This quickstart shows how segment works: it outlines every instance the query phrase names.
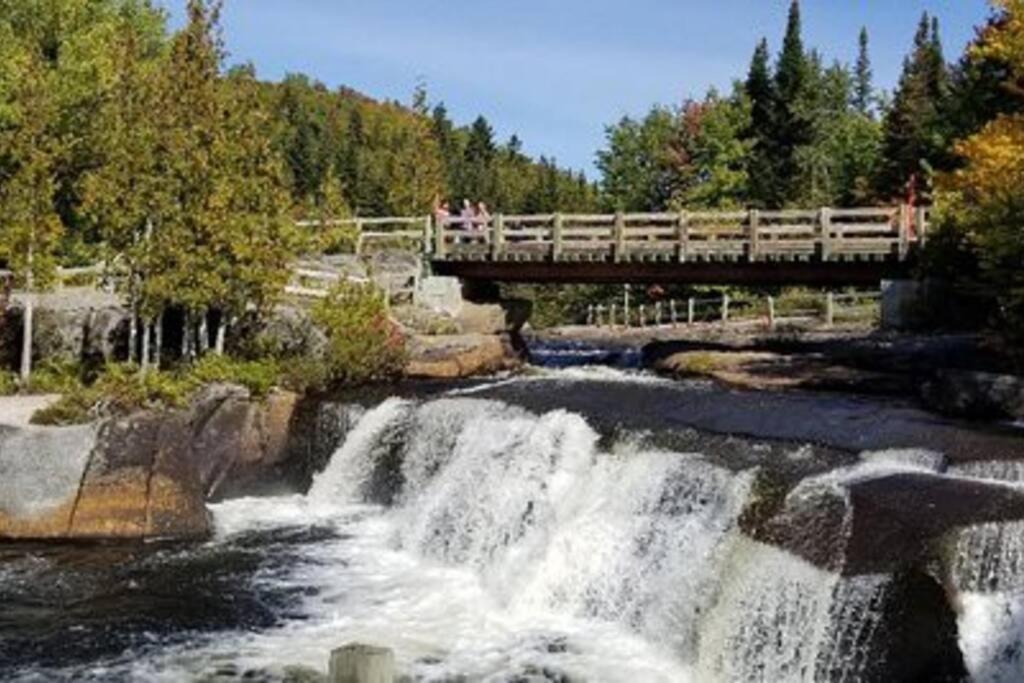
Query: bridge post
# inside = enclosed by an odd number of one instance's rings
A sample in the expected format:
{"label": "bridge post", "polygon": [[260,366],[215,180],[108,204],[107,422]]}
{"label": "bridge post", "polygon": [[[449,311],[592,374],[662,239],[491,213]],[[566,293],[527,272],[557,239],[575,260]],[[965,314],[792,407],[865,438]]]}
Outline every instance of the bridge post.
{"label": "bridge post", "polygon": [[435,241],[435,247],[434,251],[436,259],[444,259],[446,256],[445,225],[443,220],[435,220],[435,231],[434,235]]}
{"label": "bridge post", "polygon": [[687,211],[681,211],[679,215],[677,229],[677,259],[679,263],[687,263],[689,254],[689,216]]}
{"label": "bridge post", "polygon": [[923,249],[927,244],[928,220],[928,212],[926,207],[922,206],[918,206],[916,209],[916,222],[915,222],[919,247]]}
{"label": "bridge post", "polygon": [[363,223],[358,218],[354,220],[356,232],[356,237],[355,254],[357,257],[361,257],[363,252],[364,239],[363,232]]}
{"label": "bridge post", "polygon": [[758,261],[759,251],[759,228],[760,212],[756,209],[752,209],[749,213],[748,227],[750,236],[750,245],[748,255],[748,260],[752,263]]}
{"label": "bridge post", "polygon": [[904,203],[900,205],[899,224],[898,251],[898,256],[900,261],[906,260],[909,246],[909,239],[911,215],[909,204]]}
{"label": "bridge post", "polygon": [[563,248],[563,229],[564,221],[562,213],[555,213],[554,218],[552,241],[552,261],[557,261],[561,259]]}
{"label": "bridge post", "polygon": [[504,215],[499,213],[495,217],[493,223],[491,243],[491,255],[493,260],[498,260],[504,252]]}
{"label": "bridge post", "polygon": [[831,208],[825,207],[820,210],[819,217],[821,236],[821,257],[823,262],[827,262],[831,260],[832,250],[832,231]]}
{"label": "bridge post", "polygon": [[424,218],[423,227],[423,253],[428,256],[429,256],[433,248],[432,231],[433,222],[432,217],[428,215]]}
{"label": "bridge post", "polygon": [[619,263],[625,260],[625,218],[622,212],[615,213],[614,234],[614,262]]}

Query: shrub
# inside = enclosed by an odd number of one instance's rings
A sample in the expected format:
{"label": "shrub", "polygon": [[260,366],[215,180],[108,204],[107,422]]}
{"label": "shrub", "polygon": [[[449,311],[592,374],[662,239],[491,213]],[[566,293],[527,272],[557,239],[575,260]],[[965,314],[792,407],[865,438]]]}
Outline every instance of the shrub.
{"label": "shrub", "polygon": [[272,359],[254,360],[235,360],[225,356],[210,355],[204,358],[188,372],[187,381],[198,387],[210,383],[235,383],[247,388],[254,397],[265,397],[278,383],[280,368],[278,362]]}
{"label": "shrub", "polygon": [[328,340],[326,355],[327,369],[331,380],[342,382],[363,382],[395,376],[403,371],[406,359],[404,340],[388,315],[387,308],[379,291],[374,286],[342,281],[335,285],[324,299],[318,302],[313,309],[313,319],[324,331]]}
{"label": "shrub", "polygon": [[33,371],[26,388],[28,393],[37,394],[63,394],[71,392],[82,386],[82,368],[78,362],[63,360],[46,360],[39,364]]}
{"label": "shrub", "polygon": [[18,392],[18,383],[17,376],[13,373],[2,371],[0,371],[0,396],[9,396]]}

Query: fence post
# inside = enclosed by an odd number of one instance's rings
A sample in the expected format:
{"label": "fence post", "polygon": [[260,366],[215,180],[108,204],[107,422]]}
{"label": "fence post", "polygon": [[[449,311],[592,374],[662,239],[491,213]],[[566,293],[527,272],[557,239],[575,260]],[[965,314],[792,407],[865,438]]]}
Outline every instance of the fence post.
{"label": "fence post", "polygon": [[491,244],[491,254],[493,260],[498,260],[504,252],[504,215],[499,213],[495,216],[492,231],[493,229]]}
{"label": "fence post", "polygon": [[728,294],[723,294],[722,303],[721,314],[721,318],[723,323],[728,322],[729,318],[729,310],[730,298]]}
{"label": "fence post", "polygon": [[898,255],[900,262],[906,258],[909,244],[910,221],[911,219],[909,204],[904,203],[900,205],[898,247]]}
{"label": "fence post", "polygon": [[679,263],[687,263],[689,255],[689,214],[685,211],[681,211],[679,215],[677,229],[677,259]]}
{"label": "fence post", "polygon": [[646,325],[646,306],[643,304],[641,304],[638,309],[639,323],[639,327],[644,328]]}
{"label": "fence post", "polygon": [[692,326],[695,321],[695,300],[691,296],[688,301],[687,325]]}
{"label": "fence post", "polygon": [[617,304],[613,303],[610,305],[609,324],[610,328],[614,329],[616,325],[617,313]]}
{"label": "fence post", "polygon": [[594,325],[594,305],[588,305],[587,318],[587,326],[590,327]]}
{"label": "fence post", "polygon": [[625,259],[625,218],[622,212],[615,213],[614,236],[614,260],[617,264]]}
{"label": "fence post", "polygon": [[827,207],[823,207],[820,211],[819,217],[820,223],[822,252],[822,261],[827,262],[831,260],[832,252],[832,230],[831,209]]}
{"label": "fence post", "polygon": [[749,213],[750,246],[748,256],[749,262],[757,262],[759,254],[759,230],[760,212],[756,209],[752,209]]}
{"label": "fence post", "polygon": [[435,245],[435,255],[437,259],[444,259],[446,255],[445,223],[443,219],[439,220],[435,218],[435,231],[434,235],[436,244]]}
{"label": "fence post", "polygon": [[662,323],[662,317],[663,309],[661,301],[655,303],[655,325],[660,327]]}
{"label": "fence post", "polygon": [[672,299],[670,302],[670,312],[671,324],[673,328],[678,328],[678,320],[676,300]]}
{"label": "fence post", "polygon": [[834,314],[835,300],[833,291],[826,294],[826,326],[832,326],[834,322]]}
{"label": "fence post", "polygon": [[769,329],[775,330],[776,323],[775,300],[773,296],[768,296],[767,300],[768,310],[768,323]]}
{"label": "fence post", "polygon": [[363,224],[361,220],[357,219],[355,220],[356,236],[356,240],[355,253],[357,257],[361,257],[363,252],[364,243],[363,228]]}

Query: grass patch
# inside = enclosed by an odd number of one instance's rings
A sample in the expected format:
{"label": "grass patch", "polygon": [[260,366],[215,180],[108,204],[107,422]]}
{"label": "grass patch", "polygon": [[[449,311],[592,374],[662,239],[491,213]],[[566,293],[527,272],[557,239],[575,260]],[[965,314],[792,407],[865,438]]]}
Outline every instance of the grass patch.
{"label": "grass patch", "polygon": [[721,369],[722,364],[719,358],[715,354],[708,352],[694,352],[682,354],[673,361],[673,371],[684,376],[709,376]]}

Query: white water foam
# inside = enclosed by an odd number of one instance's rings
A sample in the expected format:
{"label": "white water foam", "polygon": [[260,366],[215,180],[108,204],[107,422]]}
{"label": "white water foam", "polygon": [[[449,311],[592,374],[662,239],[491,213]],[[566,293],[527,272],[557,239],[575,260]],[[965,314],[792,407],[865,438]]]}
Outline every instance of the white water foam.
{"label": "white water foam", "polygon": [[[951,556],[951,580],[958,593],[960,645],[968,669],[976,683],[1010,683],[1024,680],[1024,521],[982,523],[955,533]],[[1024,463],[1017,461],[976,461],[955,466],[952,471],[962,476],[1017,485],[1024,484]]]}

